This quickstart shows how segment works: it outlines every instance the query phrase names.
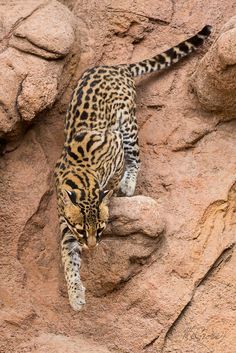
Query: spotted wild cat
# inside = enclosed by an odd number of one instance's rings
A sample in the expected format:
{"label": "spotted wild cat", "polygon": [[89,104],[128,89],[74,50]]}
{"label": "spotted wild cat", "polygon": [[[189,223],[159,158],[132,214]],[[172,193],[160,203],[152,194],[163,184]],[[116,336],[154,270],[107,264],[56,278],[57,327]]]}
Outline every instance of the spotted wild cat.
{"label": "spotted wild cat", "polygon": [[134,64],[95,67],[86,71],[80,79],[74,91],[65,119],[65,138],[64,149],[55,169],[56,185],[61,233],[61,251],[70,304],[74,310],[79,310],[85,302],[85,290],[81,282],[79,269],[80,267],[82,247],[94,248],[99,241],[108,221],[108,203],[113,192],[119,190],[125,195],[130,196],[134,194],[138,170],[140,165],[138,139],[138,129],[135,114],[135,93],[134,77],[167,68],[195,50],[211,32],[211,26],[205,26],[198,34],[157,56]]}

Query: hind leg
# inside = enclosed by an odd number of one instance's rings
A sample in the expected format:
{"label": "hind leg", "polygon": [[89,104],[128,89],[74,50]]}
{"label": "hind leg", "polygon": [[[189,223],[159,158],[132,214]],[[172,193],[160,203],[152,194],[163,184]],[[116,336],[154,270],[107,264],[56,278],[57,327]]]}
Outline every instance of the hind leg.
{"label": "hind leg", "polygon": [[136,118],[132,117],[132,126],[123,126],[122,129],[123,142],[125,157],[125,170],[124,174],[120,183],[120,189],[123,194],[127,196],[132,196],[135,190],[137,177],[140,164],[139,152],[138,137],[138,132]]}

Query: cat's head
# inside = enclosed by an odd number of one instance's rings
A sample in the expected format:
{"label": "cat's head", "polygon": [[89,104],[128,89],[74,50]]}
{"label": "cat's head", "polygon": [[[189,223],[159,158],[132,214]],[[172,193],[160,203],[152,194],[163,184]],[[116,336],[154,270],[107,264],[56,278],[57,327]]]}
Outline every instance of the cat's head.
{"label": "cat's head", "polygon": [[100,242],[102,233],[106,227],[108,221],[109,213],[108,206],[109,200],[112,194],[112,190],[108,191],[94,190],[88,193],[81,189],[72,189],[70,190],[65,188],[63,191],[63,201],[64,217],[71,232],[75,235],[80,244],[89,248],[93,248]]}

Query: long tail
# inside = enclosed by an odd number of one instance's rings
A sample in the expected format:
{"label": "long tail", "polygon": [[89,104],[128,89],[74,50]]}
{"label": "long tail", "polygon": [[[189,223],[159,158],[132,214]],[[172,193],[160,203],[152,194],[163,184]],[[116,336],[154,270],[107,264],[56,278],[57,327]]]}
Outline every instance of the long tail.
{"label": "long tail", "polygon": [[154,58],[144,60],[140,62],[128,65],[133,77],[158,71],[169,67],[194,51],[201,45],[202,45],[205,39],[210,35],[212,28],[210,25],[205,25],[202,30],[192,37],[167,50],[164,52],[153,57]]}

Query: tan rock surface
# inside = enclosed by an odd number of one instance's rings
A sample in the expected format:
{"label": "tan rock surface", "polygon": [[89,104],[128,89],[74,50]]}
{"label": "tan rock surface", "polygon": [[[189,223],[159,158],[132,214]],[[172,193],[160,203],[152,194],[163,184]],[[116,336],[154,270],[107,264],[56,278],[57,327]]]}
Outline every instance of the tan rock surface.
{"label": "tan rock surface", "polygon": [[207,110],[219,112],[224,114],[225,118],[236,118],[236,61],[236,16],[228,21],[222,28],[218,37],[212,47],[199,64],[197,69],[192,78],[192,85],[202,106]]}
{"label": "tan rock surface", "polygon": [[[56,1],[36,1],[28,0],[24,2],[10,2],[8,6],[4,3],[0,2],[0,21],[1,25],[0,36],[1,41],[0,48],[0,62],[1,66],[0,85],[0,138],[16,138],[39,113],[47,108],[51,107],[64,87],[59,84],[65,63],[67,62],[65,58],[69,53],[72,49],[75,38],[75,18],[68,8]],[[68,84],[71,75],[67,76],[65,84]]]}
{"label": "tan rock surface", "polygon": [[[110,0],[82,2],[75,0],[66,0],[62,3],[70,8],[77,20],[78,36],[82,39],[80,47],[76,41],[75,50],[81,50],[81,59],[74,77],[64,95],[51,110],[44,114],[26,134],[17,148],[1,157],[0,252],[0,353],[44,352],[53,353],[63,347],[69,353],[76,351],[80,353],[94,349],[119,353],[223,353],[234,353],[236,316],[235,312],[235,242],[236,124],[234,120],[226,122],[225,117],[203,111],[189,88],[190,78],[210,44],[206,44],[204,49],[167,72],[138,80],[137,97],[138,106],[137,115],[140,128],[140,140],[142,164],[136,193],[152,198],[148,213],[154,219],[148,235],[133,221],[127,226],[118,219],[112,223],[115,234],[107,234],[98,248],[93,252],[83,254],[82,278],[87,290],[87,304],[80,313],[73,312],[69,306],[59,252],[59,236],[55,197],[53,193],[52,170],[63,145],[63,119],[73,86],[84,69],[93,65],[135,61],[162,51],[197,31],[207,22],[214,26],[212,41],[217,38],[222,27],[235,12],[235,0],[224,2],[217,0],[206,4],[203,0],[169,2],[151,1],[123,1],[118,3]],[[4,42],[6,56],[9,51],[17,64],[17,74],[9,75],[9,103],[13,102],[16,94],[14,80],[21,76],[21,58],[28,56]],[[10,1],[4,4],[0,28],[10,30],[17,19]],[[23,17],[33,11],[36,1],[17,2],[17,8]],[[119,202],[127,204],[135,201],[114,200],[111,215],[120,215]],[[61,82],[65,82],[74,67],[69,62],[61,76]],[[150,236],[165,225],[164,231],[156,237]],[[142,222],[141,226],[149,232],[150,228]],[[133,226],[136,233],[126,235]],[[126,213],[133,215],[129,208]],[[25,2],[29,8],[25,11]],[[121,228],[124,234],[118,234]]]}
{"label": "tan rock surface", "polygon": [[32,10],[31,15],[26,20],[21,22],[13,32],[9,41],[9,45],[28,53],[34,54],[40,57],[52,59],[62,58],[68,54],[73,44],[75,35],[75,19],[69,9],[61,4],[57,1],[48,1]]}
{"label": "tan rock surface", "polygon": [[101,347],[97,344],[87,341],[82,338],[74,337],[67,337],[62,335],[48,334],[43,334],[30,342],[30,343],[22,345],[22,349],[26,352],[39,353],[46,353],[50,352],[61,353],[102,353],[110,353],[105,347]]}
{"label": "tan rock surface", "polygon": [[160,214],[159,206],[155,200],[149,197],[139,195],[131,198],[127,197],[116,197],[111,201],[110,222],[103,236],[104,240],[94,252],[84,252],[84,265],[82,271],[82,277],[88,279],[86,283],[87,290],[92,292],[94,296],[100,297],[109,293],[124,285],[129,279],[141,272],[144,265],[146,266],[154,260],[161,241],[165,226],[163,218]]}
{"label": "tan rock surface", "polygon": [[139,195],[138,196],[128,197],[115,197],[111,200],[110,209],[110,223],[106,229],[106,233],[109,234],[123,236],[129,235],[133,233],[140,233],[145,235],[149,237],[158,237],[164,230],[165,226],[163,221],[163,217],[161,216],[158,203],[150,197]]}

